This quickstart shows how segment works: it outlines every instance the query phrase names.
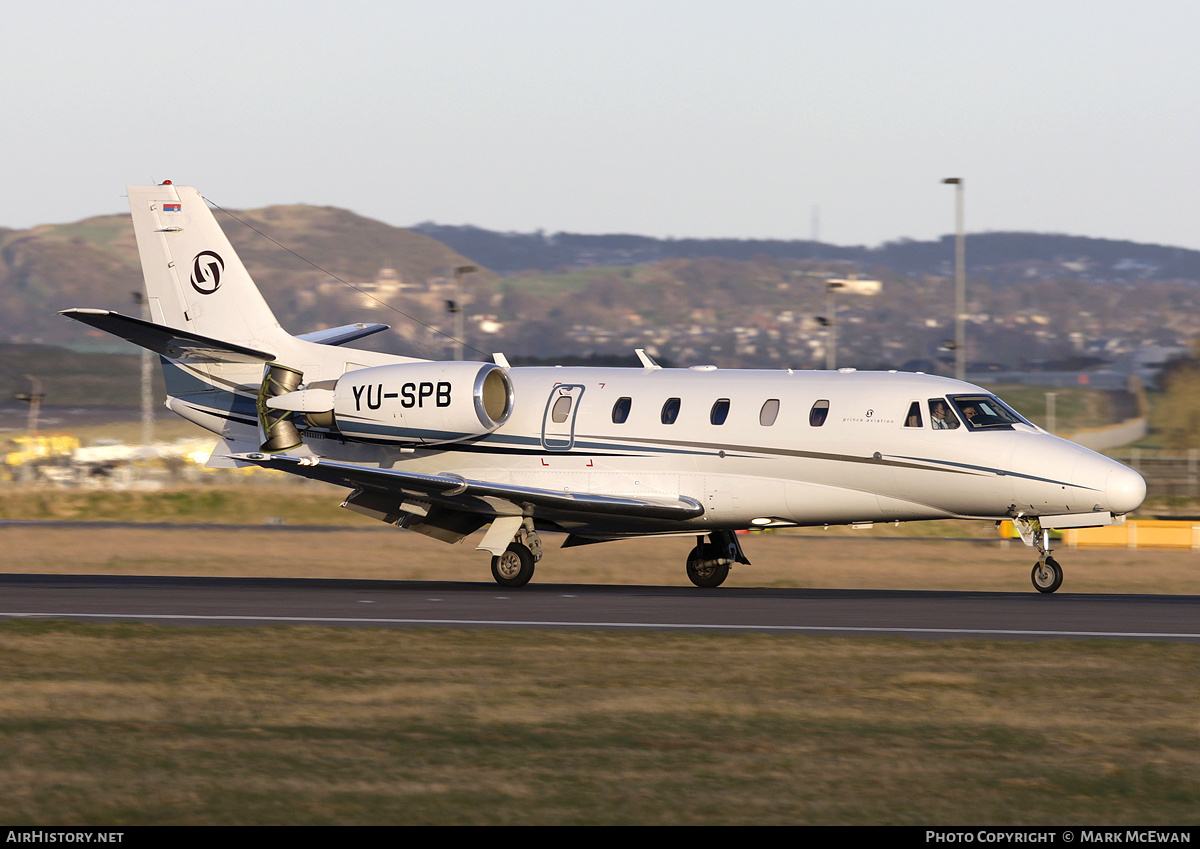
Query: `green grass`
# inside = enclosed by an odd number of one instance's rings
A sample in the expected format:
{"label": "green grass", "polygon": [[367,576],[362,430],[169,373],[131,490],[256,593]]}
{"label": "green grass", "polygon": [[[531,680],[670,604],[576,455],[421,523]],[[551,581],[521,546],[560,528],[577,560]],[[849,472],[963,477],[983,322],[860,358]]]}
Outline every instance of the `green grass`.
{"label": "green grass", "polygon": [[230,629],[14,622],[0,626],[0,734],[0,818],[10,823],[175,824],[939,824],[1191,823],[1200,804],[1200,650],[1183,644],[1084,642],[935,642],[724,635],[286,628]]}
{"label": "green grass", "polygon": [[0,519],[25,520],[144,522],[174,522],[208,524],[259,525],[269,521],[295,525],[323,525],[384,527],[376,521],[347,510],[337,509],[348,490],[306,482],[281,486],[261,471],[217,471],[213,477],[241,476],[255,478],[240,485],[197,486],[164,490],[73,490],[6,488],[0,489]]}
{"label": "green grass", "polygon": [[1086,428],[1099,427],[1111,424],[1109,412],[1109,397],[1105,391],[1079,387],[1052,387],[1009,385],[998,385],[987,387],[1029,420],[1042,427],[1046,427],[1047,421],[1046,393],[1055,392],[1056,434],[1067,435]]}
{"label": "green grass", "polygon": [[[39,377],[44,405],[55,407],[78,407],[109,406],[130,408],[134,417],[140,405],[140,356],[137,349],[130,345],[126,354],[81,353],[53,346],[0,344],[0,394],[7,398],[31,391],[31,383],[26,375]],[[165,392],[161,374],[156,361],[153,371],[155,397],[160,404]]]}

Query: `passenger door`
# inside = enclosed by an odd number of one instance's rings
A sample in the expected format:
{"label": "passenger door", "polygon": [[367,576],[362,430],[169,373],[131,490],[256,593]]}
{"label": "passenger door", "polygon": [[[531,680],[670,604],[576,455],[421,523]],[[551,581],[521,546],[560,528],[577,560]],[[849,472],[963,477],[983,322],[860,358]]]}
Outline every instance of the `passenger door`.
{"label": "passenger door", "polygon": [[559,384],[554,387],[548,399],[543,418],[541,438],[543,449],[553,451],[568,451],[574,446],[574,425],[579,403],[585,387],[581,385]]}

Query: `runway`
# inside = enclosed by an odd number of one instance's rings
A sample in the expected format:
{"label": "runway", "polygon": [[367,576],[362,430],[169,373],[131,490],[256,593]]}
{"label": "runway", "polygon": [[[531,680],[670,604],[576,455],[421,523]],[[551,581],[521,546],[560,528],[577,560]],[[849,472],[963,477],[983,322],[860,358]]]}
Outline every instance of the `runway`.
{"label": "runway", "polygon": [[959,592],[753,588],[698,589],[686,587],[532,584],[519,590],[505,590],[489,583],[296,579],[50,575],[0,575],[0,618],[131,621],[165,625],[531,628],[608,629],[904,637],[919,638],[1092,639],[1101,638],[1200,642],[1200,596]]}

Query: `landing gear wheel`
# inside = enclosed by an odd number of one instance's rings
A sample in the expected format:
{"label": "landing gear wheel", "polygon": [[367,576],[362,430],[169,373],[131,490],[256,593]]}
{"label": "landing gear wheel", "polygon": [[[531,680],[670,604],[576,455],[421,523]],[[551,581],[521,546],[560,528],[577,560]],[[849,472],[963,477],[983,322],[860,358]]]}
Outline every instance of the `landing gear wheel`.
{"label": "landing gear wheel", "polygon": [[533,575],[535,562],[533,554],[529,548],[522,544],[513,542],[503,554],[493,557],[491,561],[491,571],[494,579],[499,585],[509,588],[516,588],[524,586],[529,582]]}
{"label": "landing gear wheel", "polygon": [[686,568],[688,577],[695,586],[703,588],[714,588],[720,586],[726,579],[729,573],[729,564],[712,564],[711,561],[717,558],[718,553],[713,545],[697,545],[688,556]]}
{"label": "landing gear wheel", "polygon": [[1041,593],[1053,593],[1059,588],[1063,580],[1063,572],[1061,567],[1053,557],[1048,557],[1043,561],[1039,561],[1034,565],[1031,576],[1034,587]]}

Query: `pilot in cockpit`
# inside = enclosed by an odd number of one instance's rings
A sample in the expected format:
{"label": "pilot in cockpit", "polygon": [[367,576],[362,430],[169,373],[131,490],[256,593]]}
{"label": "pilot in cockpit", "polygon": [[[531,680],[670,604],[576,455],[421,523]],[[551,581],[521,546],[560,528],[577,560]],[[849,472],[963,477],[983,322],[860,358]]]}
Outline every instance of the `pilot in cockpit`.
{"label": "pilot in cockpit", "polygon": [[931,421],[934,429],[955,429],[959,427],[959,423],[953,413],[951,413],[945,401],[941,399],[931,399],[929,403],[930,407]]}

